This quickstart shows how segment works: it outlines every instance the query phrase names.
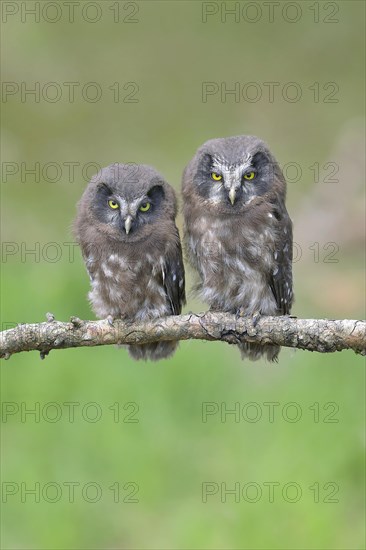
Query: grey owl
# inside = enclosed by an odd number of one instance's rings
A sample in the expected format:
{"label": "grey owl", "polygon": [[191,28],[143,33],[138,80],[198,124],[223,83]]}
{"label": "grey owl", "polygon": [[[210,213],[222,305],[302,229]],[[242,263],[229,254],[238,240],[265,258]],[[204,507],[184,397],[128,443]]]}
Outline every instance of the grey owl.
{"label": "grey owl", "polygon": [[[207,141],[198,150],[184,171],[182,182],[185,242],[188,258],[193,267],[197,270],[200,280],[196,287],[199,295],[213,309],[253,317],[255,322],[259,315],[276,315],[289,314],[293,300],[292,285],[292,223],[285,207],[286,183],[280,167],[264,142],[253,136],[236,136]],[[243,358],[254,360],[264,356],[271,361],[276,361],[280,350],[279,346],[245,343],[239,345]]]}
{"label": "grey owl", "polygon": [[[177,208],[174,190],[155,169],[147,165],[113,164],[101,170],[89,183],[78,205],[78,211],[74,226],[74,234],[81,247],[82,253],[91,281],[90,302],[97,317],[112,320],[118,318],[131,321],[141,321],[169,315],[178,315],[185,301],[185,284],[180,237],[175,222]],[[157,360],[169,357],[177,347],[177,342],[160,342],[152,344],[127,346],[130,354],[134,359]]]}

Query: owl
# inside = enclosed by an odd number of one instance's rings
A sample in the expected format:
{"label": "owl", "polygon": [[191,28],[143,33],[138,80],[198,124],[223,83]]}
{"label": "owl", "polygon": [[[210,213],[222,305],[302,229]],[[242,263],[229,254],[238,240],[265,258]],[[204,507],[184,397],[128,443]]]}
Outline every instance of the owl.
{"label": "owl", "polygon": [[[74,225],[74,235],[80,245],[91,283],[89,299],[97,318],[107,318],[111,323],[115,318],[135,322],[171,315],[178,315],[185,301],[185,281],[180,238],[175,222],[177,207],[174,190],[154,168],[146,165],[114,164],[101,170],[88,184],[78,205],[78,210]],[[172,356],[177,346],[177,342],[160,342],[151,344],[127,346],[133,359],[158,360]]]}
{"label": "owl", "polygon": [[[280,315],[289,314],[293,300],[292,283],[292,223],[285,207],[286,184],[282,171],[265,143],[256,136],[242,136],[214,139],[204,143],[184,170],[182,182],[185,245],[188,259],[199,276],[199,282],[195,288],[201,299],[209,304],[211,309],[250,317],[256,323],[260,315]],[[280,350],[279,346],[244,343],[239,345],[242,357],[256,360],[263,356],[270,361],[276,361]]]}

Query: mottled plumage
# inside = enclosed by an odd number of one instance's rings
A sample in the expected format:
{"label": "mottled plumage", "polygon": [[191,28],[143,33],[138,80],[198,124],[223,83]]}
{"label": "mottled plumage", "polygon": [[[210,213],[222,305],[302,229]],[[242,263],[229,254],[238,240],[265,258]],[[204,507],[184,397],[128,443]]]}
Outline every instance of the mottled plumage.
{"label": "mottled plumage", "polygon": [[[199,275],[199,282],[196,287],[199,296],[214,309],[257,318],[258,314],[269,315],[289,314],[293,300],[292,287],[292,224],[285,206],[286,184],[284,177],[276,161],[263,141],[253,136],[237,136],[211,140],[202,145],[184,171],[182,186],[184,203],[183,207],[185,224],[185,242],[188,259]],[[241,344],[242,358],[259,359],[263,354],[270,360],[276,360],[280,349],[277,345]]]}
{"label": "mottled plumage", "polygon": [[[103,169],[90,181],[78,205],[78,212],[74,227],[75,236],[81,247],[83,256],[91,281],[90,301],[94,311],[99,318],[120,318],[131,321],[145,320],[180,313],[185,300],[184,271],[180,239],[175,220],[177,210],[175,193],[172,188],[154,168],[140,164],[131,172],[131,165],[115,164]],[[156,360],[169,357],[177,347],[177,342],[160,342],[155,344],[129,346],[129,353],[136,359],[147,359]]]}

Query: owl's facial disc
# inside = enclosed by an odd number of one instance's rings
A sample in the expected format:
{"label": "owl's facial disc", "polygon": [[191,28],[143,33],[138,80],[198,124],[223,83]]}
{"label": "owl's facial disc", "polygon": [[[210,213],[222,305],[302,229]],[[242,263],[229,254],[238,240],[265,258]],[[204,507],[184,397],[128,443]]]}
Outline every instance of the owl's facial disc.
{"label": "owl's facial disc", "polygon": [[208,154],[204,155],[196,177],[199,193],[214,206],[223,205],[231,211],[235,208],[235,211],[248,204],[256,196],[264,194],[268,190],[269,178],[269,173],[265,168],[266,162],[266,158],[261,152],[254,155],[248,154],[236,162],[228,160],[222,157]]}
{"label": "owl's facial disc", "polygon": [[113,228],[116,238],[135,240],[140,233],[142,228],[156,219],[159,215],[159,208],[164,198],[164,191],[161,185],[157,185],[153,187],[148,191],[137,196],[135,190],[132,188],[102,184],[97,188],[96,201],[94,207],[95,212],[98,219],[109,227],[109,233]]}

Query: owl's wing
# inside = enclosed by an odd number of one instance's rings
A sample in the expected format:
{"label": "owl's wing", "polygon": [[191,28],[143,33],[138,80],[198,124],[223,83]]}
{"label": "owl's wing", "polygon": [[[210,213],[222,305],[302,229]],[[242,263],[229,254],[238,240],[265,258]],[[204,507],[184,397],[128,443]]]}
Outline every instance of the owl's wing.
{"label": "owl's wing", "polygon": [[82,246],[82,256],[91,282],[94,280],[95,276],[96,266],[96,262],[93,254],[89,249],[88,247]]}
{"label": "owl's wing", "polygon": [[162,269],[163,285],[169,301],[173,315],[180,315],[182,307],[186,302],[185,291],[185,275],[180,240],[178,240],[174,247],[170,247],[166,255]]}
{"label": "owl's wing", "polygon": [[275,266],[270,276],[269,283],[277,303],[277,306],[281,314],[285,315],[290,313],[293,298],[292,281],[292,259],[293,255],[292,230],[292,223],[286,211],[286,215],[279,220],[279,236],[276,249],[274,253]]}

